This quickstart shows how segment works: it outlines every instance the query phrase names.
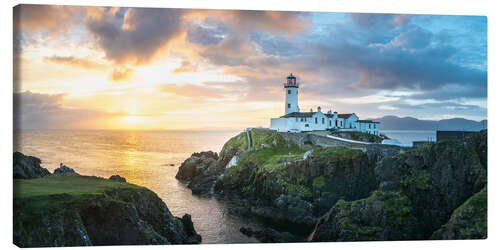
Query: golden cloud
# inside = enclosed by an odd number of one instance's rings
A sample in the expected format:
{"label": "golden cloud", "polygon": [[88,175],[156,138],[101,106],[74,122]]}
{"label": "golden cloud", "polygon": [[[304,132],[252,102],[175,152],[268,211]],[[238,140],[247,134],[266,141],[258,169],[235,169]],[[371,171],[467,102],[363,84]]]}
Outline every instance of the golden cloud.
{"label": "golden cloud", "polygon": [[115,68],[109,76],[108,79],[115,82],[124,81],[129,80],[131,77],[134,71],[133,69],[129,68]]}
{"label": "golden cloud", "polygon": [[59,64],[66,65],[74,67],[78,67],[86,69],[95,70],[103,70],[107,68],[107,66],[103,64],[96,62],[90,60],[85,58],[79,58],[72,56],[60,56],[55,55],[48,57],[44,57],[44,61]]}

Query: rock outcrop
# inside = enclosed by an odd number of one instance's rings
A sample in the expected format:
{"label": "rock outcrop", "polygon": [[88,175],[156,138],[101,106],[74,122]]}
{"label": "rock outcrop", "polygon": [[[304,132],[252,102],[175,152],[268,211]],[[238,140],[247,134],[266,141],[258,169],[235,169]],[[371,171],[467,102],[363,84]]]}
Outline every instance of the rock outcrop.
{"label": "rock outcrop", "polygon": [[[375,169],[378,186],[377,191],[367,198],[354,201],[340,201],[319,221],[313,236],[313,241],[343,241],[366,240],[410,240],[429,239],[433,233],[449,220],[454,210],[486,185],[487,178],[487,135],[486,130],[472,135],[464,140],[455,140],[443,141],[436,144],[417,148],[402,154],[386,157],[380,161]],[[434,238],[438,238],[444,234],[436,233]],[[457,215],[454,221],[459,220]]]}
{"label": "rock outcrop", "polygon": [[88,246],[93,245],[133,245],[156,244],[185,244],[200,243],[201,237],[195,232],[189,215],[185,215],[182,219],[172,215],[164,202],[153,192],[145,188],[127,183],[123,183],[96,177],[73,175],[54,175],[32,180],[14,180],[14,243],[20,247]]}
{"label": "rock outcrop", "polygon": [[126,182],[126,178],[122,177],[119,175],[113,175],[108,178],[111,180],[112,180],[120,182]]}
{"label": "rock outcrop", "polygon": [[27,179],[38,178],[50,175],[50,173],[47,169],[40,166],[41,162],[39,158],[34,157],[25,155],[19,152],[14,152],[13,157],[13,179]]}
{"label": "rock outcrop", "polygon": [[54,174],[77,174],[74,169],[70,168],[65,165],[63,165],[58,168],[54,170]]}
{"label": "rock outcrop", "polygon": [[211,151],[206,152],[194,153],[187,159],[182,163],[176,175],[176,179],[183,181],[188,183],[188,187],[191,189],[193,194],[204,195],[209,194],[212,188],[218,177],[223,171],[224,167],[218,164],[218,154]]}

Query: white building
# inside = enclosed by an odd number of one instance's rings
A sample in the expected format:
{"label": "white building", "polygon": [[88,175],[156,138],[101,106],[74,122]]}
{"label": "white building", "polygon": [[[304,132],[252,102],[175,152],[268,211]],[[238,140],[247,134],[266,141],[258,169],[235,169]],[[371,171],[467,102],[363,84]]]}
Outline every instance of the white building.
{"label": "white building", "polygon": [[298,104],[298,93],[299,85],[296,81],[296,77],[291,73],[287,78],[287,82],[284,83],[285,95],[285,114],[279,118],[271,118],[271,123],[270,128],[281,132],[300,132],[305,131],[328,130],[353,131],[358,131],[376,135],[380,135],[379,122],[375,122],[370,120],[359,120],[358,116],[354,113],[348,114],[339,114],[335,112],[328,111],[327,113],[323,113],[320,106],[314,113],[312,109],[308,112],[300,112]]}

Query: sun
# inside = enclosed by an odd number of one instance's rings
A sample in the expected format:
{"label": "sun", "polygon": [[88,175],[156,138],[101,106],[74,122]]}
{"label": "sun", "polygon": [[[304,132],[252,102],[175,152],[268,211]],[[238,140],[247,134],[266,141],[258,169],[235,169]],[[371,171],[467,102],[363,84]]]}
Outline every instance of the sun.
{"label": "sun", "polygon": [[143,116],[133,115],[129,115],[131,116],[127,116],[123,117],[123,121],[129,124],[138,124],[143,123],[145,119],[144,118]]}

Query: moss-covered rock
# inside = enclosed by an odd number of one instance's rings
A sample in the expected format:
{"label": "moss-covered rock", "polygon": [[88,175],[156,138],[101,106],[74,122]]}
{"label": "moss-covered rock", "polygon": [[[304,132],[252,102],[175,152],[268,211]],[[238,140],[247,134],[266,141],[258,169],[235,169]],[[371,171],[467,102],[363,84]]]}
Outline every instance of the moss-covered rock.
{"label": "moss-covered rock", "polygon": [[314,193],[315,215],[321,215],[325,213],[340,199],[348,200],[349,201],[358,199],[368,197],[371,191],[375,190],[376,186],[376,180],[374,172],[375,163],[369,161],[368,156],[360,150],[341,147],[329,147],[313,151],[308,161],[307,167],[310,171],[310,175],[312,178],[312,186]]}
{"label": "moss-covered rock", "polygon": [[417,220],[411,213],[411,202],[405,195],[399,192],[391,191],[375,191],[371,196],[367,198],[349,202],[341,200],[324,216],[320,220],[313,236],[312,241],[356,241],[379,240],[399,240],[412,239],[417,234],[415,225]]}
{"label": "moss-covered rock", "polygon": [[487,239],[487,189],[485,186],[481,191],[475,194],[454,211],[449,221],[438,230],[433,233],[431,239],[442,239],[446,240],[455,239]]}
{"label": "moss-covered rock", "polygon": [[249,148],[247,136],[247,132],[242,132],[237,135],[238,136],[233,137],[225,143],[219,155],[219,159],[220,165],[225,166],[228,164],[235,155],[239,155],[241,154]]}
{"label": "moss-covered rock", "polygon": [[[485,209],[485,202],[475,202],[481,199],[477,198],[461,207],[467,207],[455,210],[473,195],[485,187],[487,178],[487,148],[487,133],[483,131],[472,135],[464,140],[449,140],[417,148],[404,153],[384,157],[377,165],[375,172],[378,184],[377,191],[368,198],[349,202],[339,201],[329,213],[319,223],[313,238],[319,241],[370,240],[382,240],[429,239],[434,232],[433,238],[456,239],[462,237],[478,237],[485,236],[486,228],[482,215],[481,206],[471,206],[471,204],[482,204]],[[449,220],[451,215],[453,219],[442,230],[434,233],[438,229]],[[461,222],[471,220],[471,228],[465,228]],[[477,194],[486,200],[485,192]],[[380,230],[366,230],[365,227],[382,229]],[[457,232],[449,233],[450,228],[454,228]],[[364,234],[365,230],[372,233]],[[477,218],[472,214],[478,214]]]}
{"label": "moss-covered rock", "polygon": [[86,176],[70,175],[55,175],[31,180],[14,180],[14,243],[21,247],[77,246],[98,245],[172,244],[199,243],[202,238],[191,228],[187,228],[181,219],[173,216],[163,201],[154,193],[146,188],[123,182],[118,182],[102,178]]}

